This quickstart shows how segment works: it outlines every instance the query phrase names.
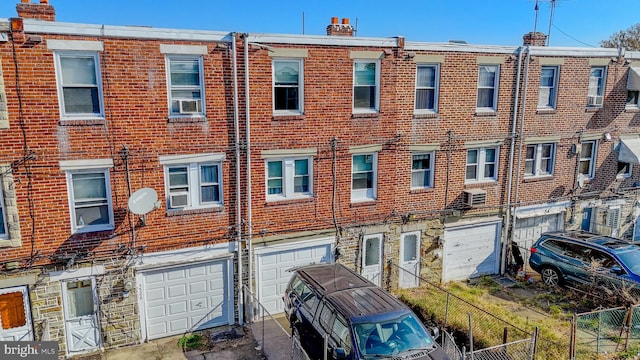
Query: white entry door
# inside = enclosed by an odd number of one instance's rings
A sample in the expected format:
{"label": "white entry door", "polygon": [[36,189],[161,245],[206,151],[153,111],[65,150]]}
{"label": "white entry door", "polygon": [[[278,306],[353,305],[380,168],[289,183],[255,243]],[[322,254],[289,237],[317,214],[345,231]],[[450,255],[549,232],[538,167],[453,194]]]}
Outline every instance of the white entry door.
{"label": "white entry door", "polygon": [[62,289],[66,334],[68,353],[91,351],[100,347],[100,332],[98,322],[97,294],[95,280],[94,278],[87,278],[83,279],[76,279],[62,282]]}
{"label": "white entry door", "polygon": [[363,249],[362,260],[362,268],[361,275],[376,285],[381,287],[382,267],[382,234],[364,236],[362,248]]}
{"label": "white entry door", "polygon": [[416,287],[419,285],[420,251],[420,231],[415,232],[405,233],[401,234],[400,249],[400,267],[402,268],[399,272],[399,288],[407,288]]}
{"label": "white entry door", "polygon": [[33,334],[28,293],[26,285],[8,288],[0,289],[0,341],[34,341]]}

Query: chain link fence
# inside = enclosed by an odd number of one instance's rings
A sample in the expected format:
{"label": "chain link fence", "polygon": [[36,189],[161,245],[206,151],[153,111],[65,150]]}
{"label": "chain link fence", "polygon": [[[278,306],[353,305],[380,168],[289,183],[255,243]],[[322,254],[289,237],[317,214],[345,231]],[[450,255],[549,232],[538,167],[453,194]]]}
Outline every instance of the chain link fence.
{"label": "chain link fence", "polygon": [[299,335],[295,334],[291,337],[292,343],[292,353],[291,360],[310,360],[310,358],[302,347],[302,345],[300,340]]}
{"label": "chain link fence", "polygon": [[245,285],[243,288],[246,295],[251,298],[251,303],[256,307],[251,316],[247,319],[251,324],[252,331],[258,344],[258,350],[260,350],[271,360],[287,360],[292,359],[307,360],[303,357],[293,358],[293,354],[288,352],[294,350],[291,346],[289,340],[292,336],[285,328],[286,324],[283,326],[282,321],[286,322],[286,318],[282,316],[276,318],[260,303],[255,295]]}
{"label": "chain link fence", "polygon": [[580,359],[597,354],[616,353],[624,351],[632,347],[636,347],[640,346],[640,305],[627,308],[621,307],[601,310],[578,314],[574,315],[572,358]]}
{"label": "chain link fence", "polygon": [[453,360],[533,360],[535,355],[535,342],[537,335],[537,330],[533,337],[499,345],[468,352],[466,346],[459,348],[456,344],[454,336],[447,331],[443,331],[442,346],[446,354]]}

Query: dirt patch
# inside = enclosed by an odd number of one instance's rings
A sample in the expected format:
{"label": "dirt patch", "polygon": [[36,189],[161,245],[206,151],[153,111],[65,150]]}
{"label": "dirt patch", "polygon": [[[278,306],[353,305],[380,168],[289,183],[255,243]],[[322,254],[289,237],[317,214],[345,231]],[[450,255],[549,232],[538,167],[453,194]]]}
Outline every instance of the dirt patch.
{"label": "dirt patch", "polygon": [[204,332],[208,339],[207,348],[203,350],[197,350],[185,352],[185,358],[194,360],[199,359],[234,360],[262,360],[266,358],[261,351],[257,350],[258,345],[249,327],[233,327],[231,328],[215,330]]}

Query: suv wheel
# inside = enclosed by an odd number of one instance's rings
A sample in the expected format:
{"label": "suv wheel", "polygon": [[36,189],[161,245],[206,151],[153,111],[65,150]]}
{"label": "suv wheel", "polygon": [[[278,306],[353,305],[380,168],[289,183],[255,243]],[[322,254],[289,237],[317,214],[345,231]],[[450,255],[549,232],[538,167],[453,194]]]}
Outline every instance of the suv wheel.
{"label": "suv wheel", "polygon": [[541,271],[540,273],[542,278],[543,283],[548,286],[559,286],[562,281],[562,277],[560,273],[555,268],[549,267],[544,267]]}

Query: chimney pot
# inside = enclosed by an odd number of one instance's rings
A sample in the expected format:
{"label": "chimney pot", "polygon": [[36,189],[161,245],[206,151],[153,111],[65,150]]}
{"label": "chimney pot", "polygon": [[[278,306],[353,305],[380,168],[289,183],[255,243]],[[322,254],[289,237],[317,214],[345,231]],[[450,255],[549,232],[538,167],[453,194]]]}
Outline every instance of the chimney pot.
{"label": "chimney pot", "polygon": [[40,0],[40,3],[43,4],[48,4],[49,2],[49,0]]}
{"label": "chimney pot", "polygon": [[21,3],[30,3],[30,0],[21,0]]}
{"label": "chimney pot", "polygon": [[349,23],[349,18],[342,18],[342,24],[344,25],[348,25]]}
{"label": "chimney pot", "polygon": [[331,24],[338,24],[338,17],[332,17],[331,20]]}

